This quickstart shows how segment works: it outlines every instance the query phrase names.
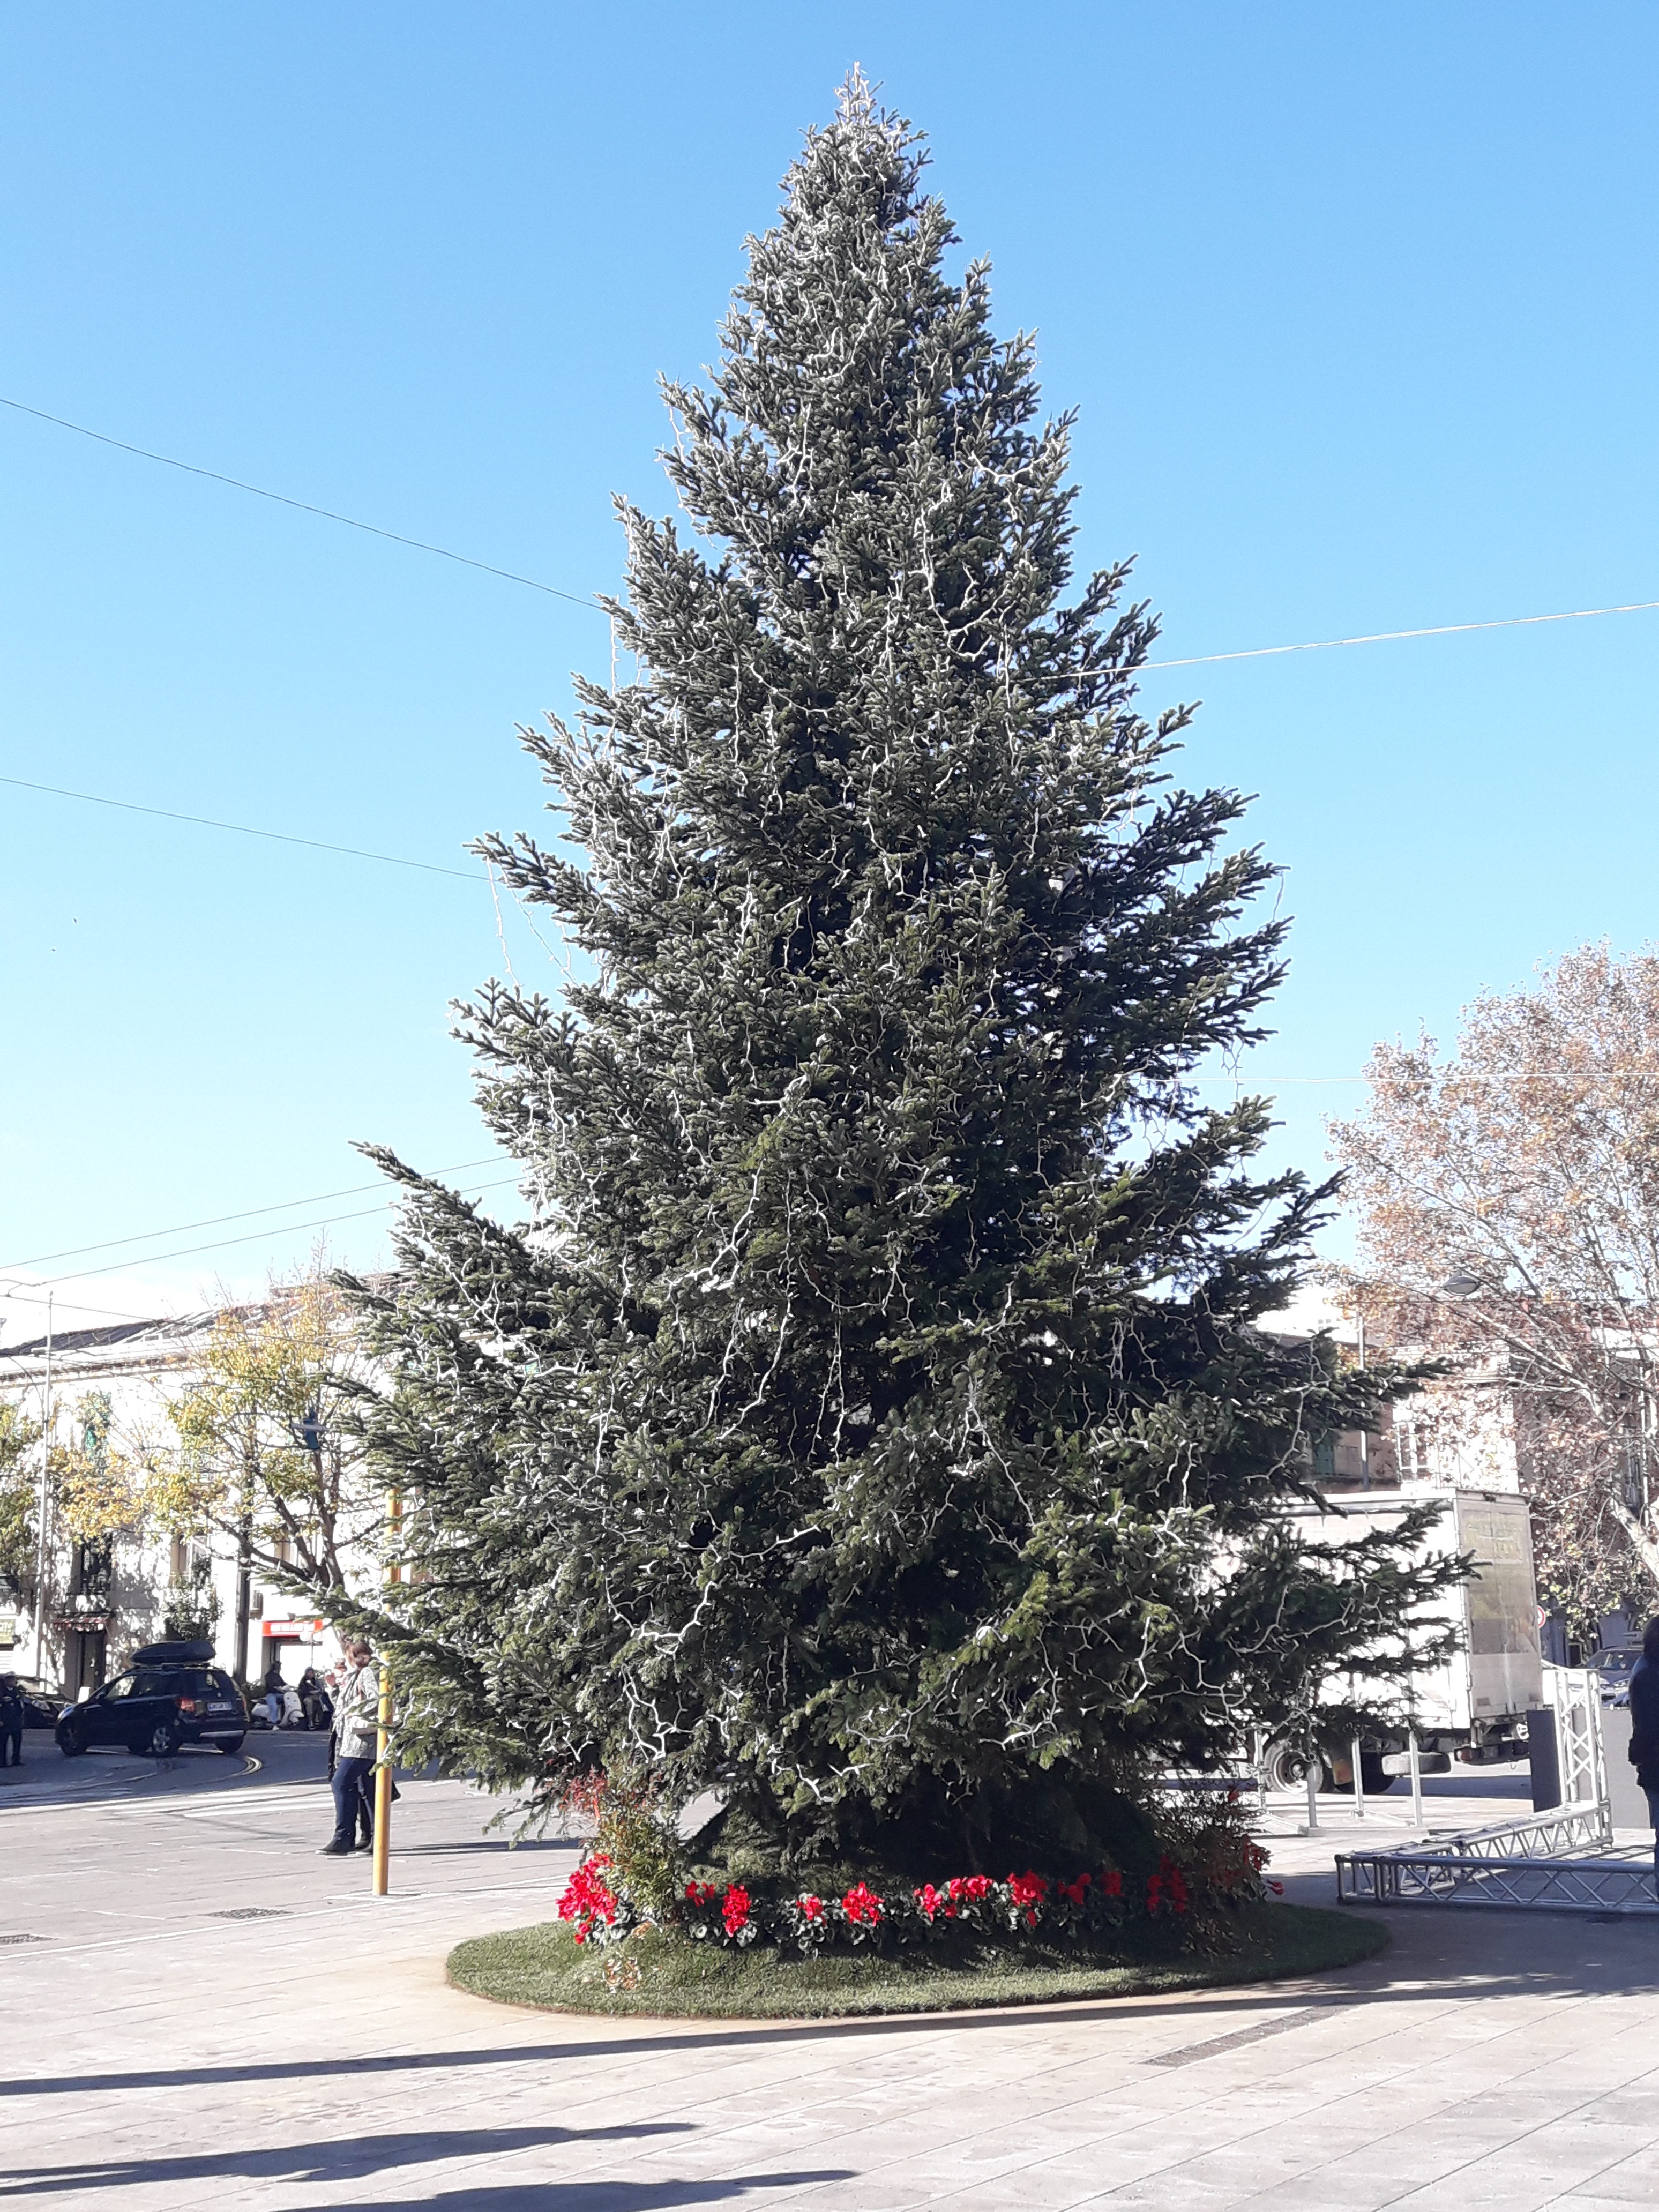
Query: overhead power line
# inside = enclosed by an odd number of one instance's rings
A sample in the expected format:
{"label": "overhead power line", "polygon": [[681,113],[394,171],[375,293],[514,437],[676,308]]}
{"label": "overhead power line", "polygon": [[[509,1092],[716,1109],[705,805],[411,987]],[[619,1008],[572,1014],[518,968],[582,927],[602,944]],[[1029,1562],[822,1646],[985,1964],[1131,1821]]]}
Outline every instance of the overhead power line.
{"label": "overhead power line", "polygon": [[[145,1243],[203,1228],[246,1219],[384,1188],[384,1177],[375,1182],[262,1206],[167,1226],[151,1232],[141,1232],[79,1248],[71,1248],[3,1263],[3,1270],[47,1264],[66,1257],[81,1256],[135,1243]],[[458,1174],[479,1166],[497,1164],[494,1157],[478,1161],[449,1164],[431,1171],[435,1176]],[[285,1224],[272,1224],[273,1231],[281,1231]]]}
{"label": "overhead power line", "polygon": [[1594,608],[1419,628],[1164,660],[1142,664],[1144,670],[1165,670],[1437,636],[1552,623],[1659,609],[1659,600]]}
{"label": "overhead power line", "polygon": [[[394,1193],[376,1206],[343,1214],[295,1223],[283,1224],[192,1247],[142,1255],[94,1269],[70,1272],[56,1277],[38,1279],[31,1287],[54,1287],[57,1284],[101,1278],[110,1273],[192,1256],[278,1233],[284,1235],[368,1218],[382,1212],[397,1200]],[[478,1185],[460,1194],[472,1197],[519,1182],[516,1175]]]}
{"label": "overhead power line", "polygon": [[606,611],[590,597],[575,594],[460,553],[252,483],[210,469],[145,448],[1,395],[0,404],[116,449],[372,535],[466,566],[494,576],[603,613]]}
{"label": "overhead power line", "polygon": [[[577,594],[434,544],[411,537],[127,441],[1,394],[1,405],[123,452],[483,572],[604,614],[609,611],[592,596]],[[1538,625],[1659,610],[1657,600],[1395,630],[1164,659],[1141,664],[1146,672],[1510,628]],[[399,862],[418,866],[430,864]]]}
{"label": "overhead power line", "polygon": [[[17,1291],[0,1292],[0,1302],[15,1302],[44,1309],[51,1305],[61,1310],[99,1315],[104,1318],[135,1322],[148,1322],[165,1317],[149,1313],[137,1313],[128,1310],[116,1310],[54,1296],[52,1299],[29,1297]],[[0,1346],[0,1360],[18,1348]]]}
{"label": "overhead power line", "polygon": [[287,833],[131,802],[0,775],[0,783],[74,800],[288,844],[447,876],[481,884],[489,881],[482,871],[461,871],[429,862],[327,842]]}

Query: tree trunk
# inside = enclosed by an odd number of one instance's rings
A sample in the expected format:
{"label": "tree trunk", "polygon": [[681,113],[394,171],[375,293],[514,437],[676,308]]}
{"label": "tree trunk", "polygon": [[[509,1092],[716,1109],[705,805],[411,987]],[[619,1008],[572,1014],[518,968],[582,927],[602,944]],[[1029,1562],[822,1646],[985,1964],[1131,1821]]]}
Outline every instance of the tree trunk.
{"label": "tree trunk", "polygon": [[1637,1518],[1617,1496],[1610,1496],[1608,1504],[1614,1517],[1624,1530],[1656,1584],[1659,1587],[1659,1542],[1641,1521]]}

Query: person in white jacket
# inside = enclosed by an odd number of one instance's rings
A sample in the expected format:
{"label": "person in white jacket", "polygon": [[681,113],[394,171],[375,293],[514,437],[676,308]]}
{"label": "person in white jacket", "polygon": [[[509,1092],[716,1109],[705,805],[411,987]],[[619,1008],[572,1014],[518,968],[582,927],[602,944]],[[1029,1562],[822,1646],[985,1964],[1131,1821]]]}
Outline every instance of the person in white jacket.
{"label": "person in white jacket", "polygon": [[335,1723],[339,1751],[331,1783],[336,1814],[333,1835],[321,1855],[339,1856],[371,1847],[373,1839],[359,1844],[355,1840],[362,1806],[368,1802],[368,1790],[377,1756],[380,1692],[379,1672],[367,1643],[358,1639],[346,1645],[346,1668],[335,1694]]}

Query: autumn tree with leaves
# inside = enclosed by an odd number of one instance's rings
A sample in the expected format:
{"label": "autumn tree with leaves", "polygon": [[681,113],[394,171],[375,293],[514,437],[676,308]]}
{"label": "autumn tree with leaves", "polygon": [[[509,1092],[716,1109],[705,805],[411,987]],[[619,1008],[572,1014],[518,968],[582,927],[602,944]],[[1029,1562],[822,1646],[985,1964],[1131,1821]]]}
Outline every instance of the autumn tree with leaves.
{"label": "autumn tree with leaves", "polygon": [[343,1415],[366,1380],[362,1345],[339,1294],[318,1270],[305,1278],[276,1285],[262,1305],[227,1308],[216,1320],[190,1386],[167,1402],[175,1446],[149,1454],[143,1486],[144,1510],[155,1523],[183,1534],[215,1530],[235,1542],[245,1572],[254,1567],[276,1584],[321,1595],[345,1586],[348,1556],[374,1539],[381,1510],[360,1474]]}
{"label": "autumn tree with leaves", "polygon": [[33,1464],[33,1449],[41,1436],[40,1427],[15,1402],[0,1401],[0,1583],[15,1601],[33,1601],[37,1546],[38,1484]]}
{"label": "autumn tree with leaves", "polygon": [[1607,1611],[1659,1611],[1659,954],[1618,957],[1601,944],[1580,949],[1543,972],[1535,990],[1479,998],[1466,1012],[1455,1053],[1443,1060],[1432,1038],[1377,1048],[1368,1066],[1370,1100],[1360,1115],[1333,1125],[1333,1149],[1358,1222],[1358,1260],[1346,1286],[1375,1334],[1449,1361],[1451,1379],[1431,1395],[1443,1433],[1505,1425],[1532,1509],[1540,1591],[1586,1635]]}

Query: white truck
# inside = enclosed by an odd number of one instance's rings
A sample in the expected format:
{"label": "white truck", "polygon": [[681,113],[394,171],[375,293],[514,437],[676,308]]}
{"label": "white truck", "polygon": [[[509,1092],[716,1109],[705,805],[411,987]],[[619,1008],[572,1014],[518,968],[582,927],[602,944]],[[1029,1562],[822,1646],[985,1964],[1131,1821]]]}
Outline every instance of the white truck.
{"label": "white truck", "polygon": [[[1324,1699],[1355,1708],[1369,1716],[1359,1736],[1362,1787],[1380,1791],[1410,1767],[1409,1737],[1414,1732],[1423,1772],[1446,1772],[1453,1759],[1474,1765],[1526,1757],[1526,1714],[1543,1703],[1542,1659],[1528,1507],[1515,1493],[1463,1489],[1435,1490],[1414,1485],[1409,1491],[1352,1494],[1326,1499],[1323,1511],[1299,1509],[1296,1518],[1310,1538],[1333,1542],[1398,1520],[1408,1509],[1440,1496],[1450,1509],[1424,1544],[1425,1553],[1451,1551],[1474,1555],[1473,1578],[1448,1593],[1438,1614],[1457,1632],[1458,1649],[1402,1686],[1357,1675],[1334,1675],[1323,1686]],[[1270,1742],[1262,1761],[1269,1788],[1295,1787],[1306,1778],[1306,1756],[1288,1742]],[[1323,1747],[1324,1787],[1346,1788],[1352,1784],[1352,1747],[1332,1745]]]}

